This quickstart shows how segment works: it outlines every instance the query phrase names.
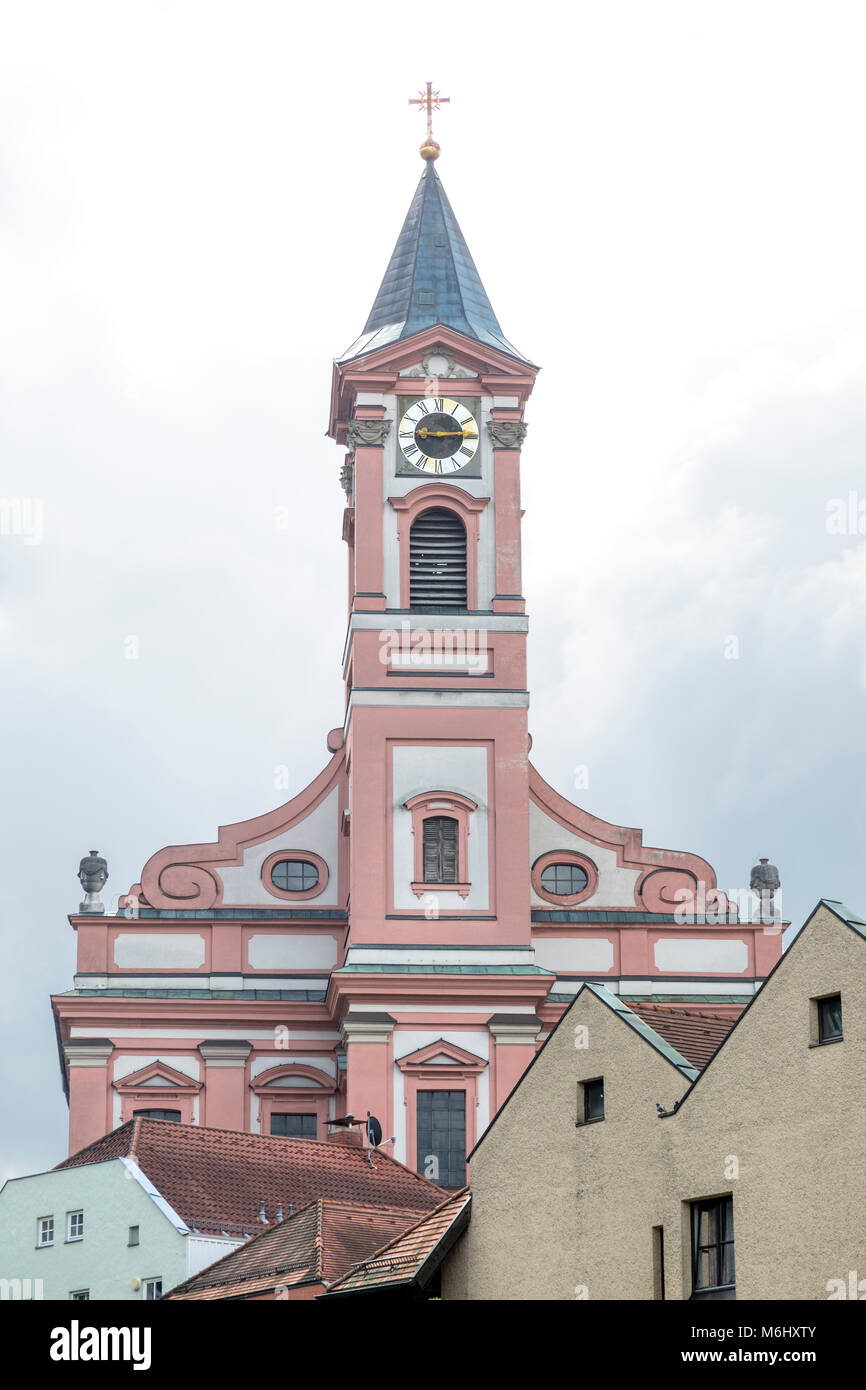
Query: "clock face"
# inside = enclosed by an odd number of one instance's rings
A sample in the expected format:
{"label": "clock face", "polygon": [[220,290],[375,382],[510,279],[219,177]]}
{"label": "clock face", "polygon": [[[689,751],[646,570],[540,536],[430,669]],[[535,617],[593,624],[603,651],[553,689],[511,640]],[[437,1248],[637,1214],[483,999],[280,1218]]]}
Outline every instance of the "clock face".
{"label": "clock face", "polygon": [[436,475],[452,474],[464,468],[474,457],[479,443],[478,425],[472,413],[460,403],[449,398],[425,397],[414,402],[407,410],[400,423],[398,439],[402,453],[407,462],[420,472]]}

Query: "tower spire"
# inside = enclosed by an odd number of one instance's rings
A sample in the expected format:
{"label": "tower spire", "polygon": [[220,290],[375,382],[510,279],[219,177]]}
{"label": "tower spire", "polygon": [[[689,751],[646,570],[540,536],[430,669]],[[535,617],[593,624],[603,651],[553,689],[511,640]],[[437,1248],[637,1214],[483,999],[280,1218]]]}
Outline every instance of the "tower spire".
{"label": "tower spire", "polygon": [[426,110],[427,122],[426,137],[419,150],[422,159],[429,161],[437,159],[441,152],[441,146],[433,139],[432,124],[432,111],[441,109],[442,104],[450,104],[450,97],[444,97],[437,91],[433,92],[432,83],[428,81],[426,85],[426,91],[421,91],[417,97],[409,99],[409,105],[416,105],[421,109]]}

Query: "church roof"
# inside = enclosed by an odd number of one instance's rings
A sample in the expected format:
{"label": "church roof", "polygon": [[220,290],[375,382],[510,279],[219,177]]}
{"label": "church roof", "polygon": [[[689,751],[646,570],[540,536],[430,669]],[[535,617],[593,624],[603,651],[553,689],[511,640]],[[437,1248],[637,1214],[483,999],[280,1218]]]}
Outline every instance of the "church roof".
{"label": "church roof", "polygon": [[428,160],[361,337],[338,359],[344,363],[441,323],[522,362],[529,362],[504,336],[432,160]]}
{"label": "church roof", "polygon": [[268,1221],[273,1223],[279,1204],[285,1215],[315,1199],[326,1198],[422,1211],[435,1209],[443,1200],[443,1190],[378,1148],[373,1163],[364,1148],[343,1143],[296,1138],[265,1136],[140,1117],[134,1118],[57,1165],[58,1170],[130,1157],[188,1227],[209,1232],[224,1230],[231,1235],[251,1234],[260,1228],[259,1212],[263,1201]]}

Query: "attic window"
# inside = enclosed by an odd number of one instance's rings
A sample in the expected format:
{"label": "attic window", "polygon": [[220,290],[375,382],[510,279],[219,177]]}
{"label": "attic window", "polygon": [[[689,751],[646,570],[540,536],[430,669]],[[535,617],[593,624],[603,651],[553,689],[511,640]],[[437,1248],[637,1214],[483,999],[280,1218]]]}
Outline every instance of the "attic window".
{"label": "attic window", "polygon": [[586,872],[580,865],[573,863],[554,863],[547,866],[541,874],[541,883],[548,893],[557,896],[569,896],[581,893],[588,883],[588,876]]}
{"label": "attic window", "polygon": [[841,995],[836,994],[817,1000],[818,1020],[818,1042],[823,1043],[841,1041],[843,1037]]}
{"label": "attic window", "polygon": [[288,892],[302,892],[314,888],[318,882],[319,876],[318,870],[312,862],[304,860],[282,860],[273,865],[271,872],[272,881],[278,888]]}
{"label": "attic window", "polygon": [[328,886],[329,878],[328,864],[321,856],[310,850],[296,850],[282,849],[269,854],[261,865],[260,872],[263,889],[275,897],[290,901],[302,900],[320,896]]}
{"label": "attic window", "polygon": [[604,1119],[604,1083],[603,1078],[596,1078],[579,1084],[579,1093],[578,1124],[584,1124]]}
{"label": "attic window", "polygon": [[418,307],[431,307],[435,305],[436,301],[436,293],[431,289],[420,289],[416,291],[416,303]]}

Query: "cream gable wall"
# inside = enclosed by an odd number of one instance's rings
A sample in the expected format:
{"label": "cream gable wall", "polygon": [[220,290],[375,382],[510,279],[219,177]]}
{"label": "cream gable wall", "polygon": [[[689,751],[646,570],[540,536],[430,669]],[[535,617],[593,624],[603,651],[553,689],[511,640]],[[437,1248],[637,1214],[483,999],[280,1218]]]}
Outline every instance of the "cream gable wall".
{"label": "cream gable wall", "polygon": [[[615,851],[585,839],[566,829],[537,806],[534,801],[530,801],[529,810],[530,836],[530,861],[533,865],[541,855],[558,850],[569,850],[586,855],[598,868],[598,885],[595,893],[579,906],[635,910],[635,886],[645,869],[629,869],[618,865]],[[531,890],[531,905],[536,908],[551,909],[556,906]]]}

